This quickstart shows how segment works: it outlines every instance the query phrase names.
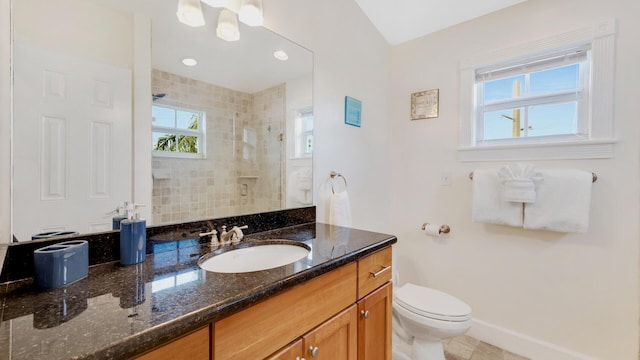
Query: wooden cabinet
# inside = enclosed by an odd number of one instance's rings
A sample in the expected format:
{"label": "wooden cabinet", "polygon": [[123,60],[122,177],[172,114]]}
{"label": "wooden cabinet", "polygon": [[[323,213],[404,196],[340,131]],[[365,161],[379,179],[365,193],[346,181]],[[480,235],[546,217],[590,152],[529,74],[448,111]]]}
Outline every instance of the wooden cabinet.
{"label": "wooden cabinet", "polygon": [[152,350],[136,358],[136,360],[177,360],[181,359],[198,360],[210,360],[210,327],[206,326],[169,343]]}
{"label": "wooden cabinet", "polygon": [[291,289],[214,323],[213,340],[214,360],[230,360],[263,359],[272,354],[356,302],[356,281],[357,267],[356,263],[350,263],[328,273],[317,277]]}
{"label": "wooden cabinet", "polygon": [[303,338],[303,347],[304,351],[303,355],[306,359],[321,360],[357,360],[357,347],[358,343],[357,330],[357,309],[356,304],[352,306],[321,325],[307,334]]}
{"label": "wooden cabinet", "polygon": [[374,290],[391,280],[392,251],[392,247],[388,247],[363,258],[358,261],[358,299],[362,298]]}
{"label": "wooden cabinet", "polygon": [[271,356],[268,357],[267,360],[303,360],[303,351],[304,353],[303,344],[303,339],[297,339],[294,343],[287,345],[287,346]]}
{"label": "wooden cabinet", "polygon": [[342,266],[330,272],[312,279],[216,322],[212,326],[201,329],[143,355],[137,359],[146,360],[164,359],[215,360],[238,360],[253,359],[286,360],[391,360],[391,326],[392,312],[391,259],[392,249],[388,247],[359,260]]}
{"label": "wooden cabinet", "polygon": [[392,351],[391,335],[392,327],[392,286],[390,282],[387,283],[358,301],[358,360],[390,360]]}
{"label": "wooden cabinet", "polygon": [[325,322],[305,335],[300,339],[282,349],[275,354],[267,358],[267,360],[357,360],[357,354],[358,339],[357,334],[357,306],[353,305]]}

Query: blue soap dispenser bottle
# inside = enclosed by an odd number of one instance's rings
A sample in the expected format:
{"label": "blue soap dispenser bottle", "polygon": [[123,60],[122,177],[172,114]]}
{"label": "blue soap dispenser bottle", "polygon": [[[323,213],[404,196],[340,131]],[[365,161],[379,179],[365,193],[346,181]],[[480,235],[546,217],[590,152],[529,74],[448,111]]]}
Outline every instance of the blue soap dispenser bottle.
{"label": "blue soap dispenser bottle", "polygon": [[115,209],[116,214],[112,219],[112,229],[115,230],[119,230],[121,221],[127,219],[127,210],[129,206],[129,201],[124,201],[126,202],[120,202],[119,206]]}
{"label": "blue soap dispenser bottle", "polygon": [[138,208],[142,205],[136,204],[130,204],[127,211],[128,215],[128,219],[121,221],[120,226],[120,263],[123,265],[131,265],[140,263],[145,261],[146,255],[146,221],[140,217]]}

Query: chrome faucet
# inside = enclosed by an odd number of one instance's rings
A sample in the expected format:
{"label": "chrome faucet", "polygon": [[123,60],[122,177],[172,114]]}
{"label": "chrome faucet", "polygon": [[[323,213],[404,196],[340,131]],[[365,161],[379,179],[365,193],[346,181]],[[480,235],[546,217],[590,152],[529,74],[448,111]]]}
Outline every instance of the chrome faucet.
{"label": "chrome faucet", "polygon": [[247,229],[249,225],[245,225],[240,227],[236,226],[232,227],[229,231],[226,231],[226,225],[222,227],[222,231],[220,235],[220,241],[222,244],[233,243],[238,243],[243,239],[244,235],[241,229]]}

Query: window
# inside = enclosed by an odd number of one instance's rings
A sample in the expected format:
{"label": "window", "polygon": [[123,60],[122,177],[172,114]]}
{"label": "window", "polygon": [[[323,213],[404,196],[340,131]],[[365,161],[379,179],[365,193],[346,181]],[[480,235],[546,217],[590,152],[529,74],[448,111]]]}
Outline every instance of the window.
{"label": "window", "polygon": [[205,131],[206,117],[203,111],[154,104],[152,107],[152,118],[153,154],[156,156],[163,156],[193,158],[205,158]]}
{"label": "window", "polygon": [[460,161],[603,158],[613,157],[613,84],[615,49],[615,22],[611,20],[586,28],[513,47],[476,55],[472,58],[462,62],[460,68],[460,105],[461,127],[459,157]]}
{"label": "window", "polygon": [[298,110],[295,121],[295,147],[296,151],[295,156],[298,158],[311,156],[313,151],[313,112],[311,106],[300,110]]}
{"label": "window", "polygon": [[501,64],[487,68],[480,68],[475,71],[476,112],[476,143],[481,144],[522,138],[547,137],[570,139],[577,137],[583,138],[588,136],[586,121],[589,101],[589,81],[590,49],[581,47],[513,63]]}

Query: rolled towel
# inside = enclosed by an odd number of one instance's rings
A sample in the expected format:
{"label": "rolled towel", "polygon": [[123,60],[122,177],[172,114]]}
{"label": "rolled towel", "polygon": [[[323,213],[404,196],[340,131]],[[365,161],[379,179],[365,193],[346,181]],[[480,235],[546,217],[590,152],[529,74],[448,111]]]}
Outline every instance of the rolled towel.
{"label": "rolled towel", "polygon": [[588,231],[592,180],[592,173],[580,170],[551,169],[547,170],[541,169],[545,181],[539,184],[537,192],[537,199],[535,203],[525,204],[524,217],[524,229],[540,229],[561,232],[585,233]]}
{"label": "rolled towel", "polygon": [[532,165],[519,163],[505,166],[499,170],[498,175],[502,185],[501,197],[504,201],[520,203],[532,203],[536,201],[536,186],[541,182],[543,178],[540,172],[536,170]]}
{"label": "rolled towel", "polygon": [[473,190],[472,221],[477,222],[488,223],[518,227],[523,226],[523,207],[522,203],[517,203],[504,201],[500,193],[502,189],[498,176],[498,171],[494,170],[475,170],[473,177]]}

